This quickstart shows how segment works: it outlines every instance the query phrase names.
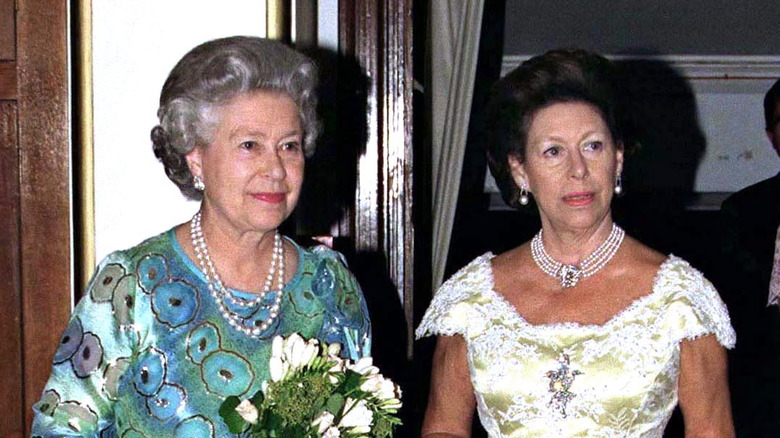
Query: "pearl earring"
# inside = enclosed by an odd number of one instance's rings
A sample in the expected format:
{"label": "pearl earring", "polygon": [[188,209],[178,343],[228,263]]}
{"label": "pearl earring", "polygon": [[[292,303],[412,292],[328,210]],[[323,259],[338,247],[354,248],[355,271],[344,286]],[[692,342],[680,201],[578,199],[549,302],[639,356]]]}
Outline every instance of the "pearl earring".
{"label": "pearl earring", "polygon": [[205,190],[205,184],[203,180],[200,176],[194,176],[193,181],[194,188],[198,191],[202,191],[201,192]]}
{"label": "pearl earring", "polygon": [[523,184],[522,182],[520,190],[519,203],[524,206],[529,204],[529,199],[527,187],[527,186],[524,182]]}
{"label": "pearl earring", "polygon": [[615,185],[614,189],[614,193],[617,195],[621,194],[623,190],[622,183],[622,175],[618,174]]}

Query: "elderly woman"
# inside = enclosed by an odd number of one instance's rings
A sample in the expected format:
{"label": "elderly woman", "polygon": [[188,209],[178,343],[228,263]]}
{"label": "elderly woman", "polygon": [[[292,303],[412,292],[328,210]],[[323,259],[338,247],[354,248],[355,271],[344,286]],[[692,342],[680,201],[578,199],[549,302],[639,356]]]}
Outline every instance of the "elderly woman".
{"label": "elderly woman", "polygon": [[312,155],[319,125],[315,112],[316,68],[309,59],[280,43],[259,38],[233,37],[207,42],[193,49],[174,67],[162,89],[158,114],[161,123],[151,131],[155,154],[165,166],[166,173],[186,197],[201,201],[200,209],[191,220],[129,249],[113,253],[102,261],[61,340],[53,359],[52,374],[36,407],[33,434],[46,436],[219,437],[229,434],[217,412],[225,396],[252,396],[269,376],[268,364],[273,336],[294,334],[343,344],[342,354],[354,359],[370,354],[370,326],[361,290],[339,254],[323,247],[304,249],[276,231],[297,204],[303,178],[305,157]]}
{"label": "elderly woman", "polygon": [[531,241],[501,255],[485,254],[461,269],[438,290],[417,332],[418,337],[430,334],[439,335],[433,363],[432,386],[423,428],[424,437],[469,437],[475,404],[489,437],[660,437],[678,400],[682,409],[687,437],[733,437],[724,347],[732,348],[736,340],[726,309],[713,287],[700,273],[679,257],[662,255],[630,237],[612,220],[610,206],[613,194],[620,193],[624,154],[611,85],[611,67],[604,57],[578,50],[553,51],[527,61],[495,85],[489,108],[489,154],[491,169],[509,204],[523,209],[533,195],[543,227]]}

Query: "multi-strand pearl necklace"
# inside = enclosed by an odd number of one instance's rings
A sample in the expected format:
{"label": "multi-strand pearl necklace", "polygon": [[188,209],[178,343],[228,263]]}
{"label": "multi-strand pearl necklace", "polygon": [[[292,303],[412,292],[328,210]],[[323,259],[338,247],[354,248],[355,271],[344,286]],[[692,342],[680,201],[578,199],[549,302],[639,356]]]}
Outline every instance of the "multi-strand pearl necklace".
{"label": "multi-strand pearl necklace", "polygon": [[[225,287],[210,257],[209,252],[202,229],[202,218],[200,210],[193,218],[191,222],[191,238],[201,269],[205,276],[210,291],[217,304],[222,315],[233,328],[249,336],[257,337],[270,326],[278,315],[284,286],[284,248],[280,234],[275,231],[271,263],[262,292],[252,299],[247,299],[237,296]],[[268,318],[261,323],[257,320],[251,325],[246,324],[246,319],[232,311],[227,304],[228,300],[232,304],[242,308],[257,307],[266,307],[269,313]],[[272,304],[268,305],[263,304],[265,297],[270,293],[273,284],[274,274],[276,274],[278,290]]]}
{"label": "multi-strand pearl necklace", "polygon": [[549,275],[560,279],[562,288],[574,287],[581,278],[587,278],[600,270],[614,257],[622,243],[625,233],[623,229],[613,223],[612,229],[607,239],[578,265],[564,264],[553,259],[546,251],[542,238],[542,229],[535,235],[531,242],[531,251],[533,259],[542,271]]}

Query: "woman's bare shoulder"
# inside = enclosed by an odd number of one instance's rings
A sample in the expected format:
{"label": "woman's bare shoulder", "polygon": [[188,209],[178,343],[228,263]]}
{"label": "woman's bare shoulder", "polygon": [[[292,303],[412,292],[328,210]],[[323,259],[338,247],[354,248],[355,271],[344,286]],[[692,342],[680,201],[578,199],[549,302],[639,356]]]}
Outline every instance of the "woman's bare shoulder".
{"label": "woman's bare shoulder", "polygon": [[668,258],[668,256],[651,248],[632,237],[626,235],[623,245],[626,250],[620,264],[632,271],[636,273],[640,272],[654,275]]}
{"label": "woman's bare shoulder", "polygon": [[494,275],[499,275],[509,271],[515,271],[519,266],[532,261],[530,254],[530,242],[527,242],[519,246],[497,255],[491,260],[491,265]]}
{"label": "woman's bare shoulder", "polygon": [[506,294],[512,295],[525,289],[529,282],[538,281],[537,275],[542,271],[538,270],[531,256],[530,245],[530,241],[501,254],[492,259],[491,267],[496,290],[501,291]]}

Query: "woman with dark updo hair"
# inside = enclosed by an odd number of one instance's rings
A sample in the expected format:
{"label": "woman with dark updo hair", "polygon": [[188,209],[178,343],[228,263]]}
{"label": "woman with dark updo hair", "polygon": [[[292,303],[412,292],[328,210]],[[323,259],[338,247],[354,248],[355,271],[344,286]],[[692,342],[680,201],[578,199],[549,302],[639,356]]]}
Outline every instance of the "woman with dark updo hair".
{"label": "woman with dark updo hair", "polygon": [[488,106],[486,139],[490,168],[507,203],[515,208],[538,208],[542,228],[531,241],[500,255],[485,253],[460,270],[437,291],[417,331],[417,336],[439,335],[433,363],[431,392],[423,426],[423,437],[470,437],[474,409],[490,437],[660,438],[678,400],[684,416],[686,437],[733,437],[724,347],[733,348],[736,339],[725,307],[712,285],[695,269],[678,257],[660,254],[627,235],[611,218],[612,196],[621,193],[624,153],[611,64],[604,57],[581,50],[556,50],[528,60],[496,84]]}
{"label": "woman with dark updo hair", "polygon": [[159,123],[152,131],[153,150],[168,175],[186,197],[200,201],[200,211],[189,221],[126,250],[114,252],[102,261],[74,313],[53,359],[52,374],[35,409],[33,436],[220,437],[230,434],[218,414],[219,405],[227,396],[253,396],[268,377],[272,338],[294,334],[342,344],[342,355],[354,359],[370,355],[370,325],[362,292],[340,254],[322,246],[305,250],[276,230],[295,208],[303,180],[305,158],[311,156],[320,128],[316,113],[317,69],[310,59],[278,42],[252,37],[232,37],[206,42],[187,53],[172,70],[163,87],[158,111]]}

